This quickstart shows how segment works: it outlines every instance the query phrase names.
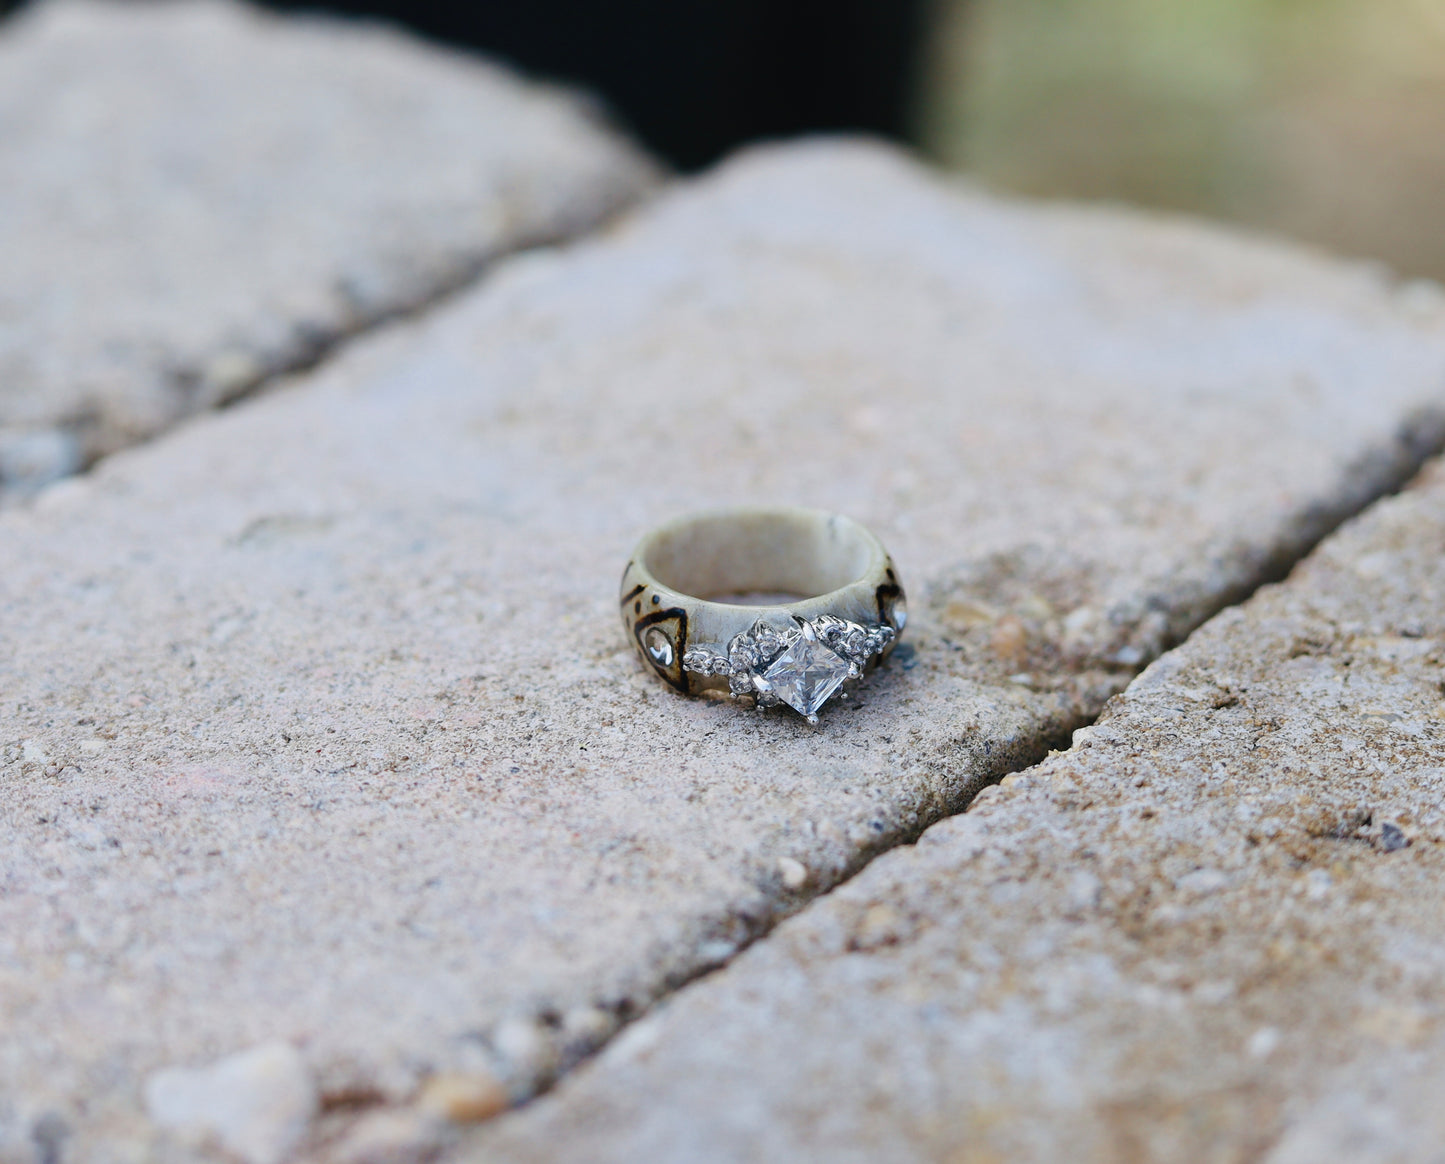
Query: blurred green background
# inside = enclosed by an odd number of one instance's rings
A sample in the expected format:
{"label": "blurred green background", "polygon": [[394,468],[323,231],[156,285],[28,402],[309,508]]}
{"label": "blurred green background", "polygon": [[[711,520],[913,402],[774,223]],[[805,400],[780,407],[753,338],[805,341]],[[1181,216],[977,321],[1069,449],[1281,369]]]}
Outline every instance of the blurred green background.
{"label": "blurred green background", "polygon": [[992,187],[1031,194],[1115,200],[1198,213],[1294,236],[1344,253],[1381,259],[1407,274],[1445,277],[1445,0],[935,0],[918,79],[915,133],[923,148],[946,165],[971,172]]}

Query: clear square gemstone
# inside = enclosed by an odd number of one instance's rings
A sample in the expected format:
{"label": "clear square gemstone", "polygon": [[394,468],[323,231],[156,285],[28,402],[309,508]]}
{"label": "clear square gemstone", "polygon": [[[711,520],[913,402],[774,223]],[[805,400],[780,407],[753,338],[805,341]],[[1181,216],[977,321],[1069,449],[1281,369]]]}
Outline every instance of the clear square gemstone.
{"label": "clear square gemstone", "polygon": [[769,690],[804,716],[812,719],[827,700],[849,676],[850,666],[846,660],[822,643],[806,628],[768,668],[763,676]]}

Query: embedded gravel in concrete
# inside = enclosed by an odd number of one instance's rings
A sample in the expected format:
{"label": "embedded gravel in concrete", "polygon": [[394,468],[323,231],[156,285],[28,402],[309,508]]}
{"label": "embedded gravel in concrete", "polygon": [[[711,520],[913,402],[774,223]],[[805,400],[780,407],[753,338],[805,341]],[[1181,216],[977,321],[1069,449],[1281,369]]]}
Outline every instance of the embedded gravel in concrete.
{"label": "embedded gravel in concrete", "polygon": [[161,431],[179,418],[245,393],[267,377],[312,360],[338,339],[455,287],[500,253],[582,232],[641,195],[653,180],[653,166],[573,96],[525,81],[498,65],[421,45],[391,30],[319,19],[282,19],[219,0],[177,3],[47,0],[0,26],[0,485],[24,491],[71,472],[91,458]]}
{"label": "embedded gravel in concrete", "polygon": [[679,994],[537,1104],[494,1125],[452,1158],[494,1161],[1101,1161],[1260,1161],[1289,1164],[1439,1160],[1445,1047],[1445,466],[1435,464],[1412,491],[1378,506],[1323,546],[1284,583],[1221,615],[1144,673],[1069,750],[986,791],[966,814],[938,824],[782,926],[720,974]]}
{"label": "embedded gravel in concrete", "polygon": [[[143,1114],[163,1080],[209,1078],[279,1039],[297,1048],[321,1103],[310,1146],[354,1160],[535,1092],[634,1015],[890,845],[908,839],[1003,773],[1041,759],[1171,641],[1293,558],[1336,521],[1407,474],[1443,434],[1445,322],[1368,272],[1184,224],[996,201],[945,182],[878,147],[825,144],[757,152],[666,195],[615,230],[566,252],[519,257],[444,308],[359,343],[289,387],[193,422],[0,519],[0,1069],[0,1159],[64,1138],[79,1160],[190,1158],[228,1126],[211,1108],[183,1138]],[[817,730],[792,715],[682,699],[642,671],[618,624],[613,587],[635,539],[652,524],[694,507],[731,502],[816,504],[851,513],[877,531],[898,560],[913,606],[906,641],[856,704],[828,707]]]}

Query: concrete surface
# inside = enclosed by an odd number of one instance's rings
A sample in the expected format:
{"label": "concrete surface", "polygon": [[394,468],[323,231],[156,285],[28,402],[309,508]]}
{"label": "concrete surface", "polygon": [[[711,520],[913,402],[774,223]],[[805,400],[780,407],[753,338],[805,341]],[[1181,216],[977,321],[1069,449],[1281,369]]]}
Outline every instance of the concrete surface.
{"label": "concrete surface", "polygon": [[432,48],[377,27],[314,19],[283,19],[219,0],[178,3],[47,0],[0,25],[0,416],[0,487],[31,490],[109,451],[161,431],[179,418],[244,394],[272,374],[313,361],[339,338],[453,289],[501,253],[586,230],[639,196],[654,178],[652,165],[575,97],[524,81],[499,65]]}
{"label": "concrete surface", "polygon": [[[190,423],[0,517],[0,1023],[0,1159],[181,1160],[223,1150],[227,1114],[193,1089],[191,1131],[172,1131],[154,1081],[202,1078],[280,1041],[299,1051],[321,1110],[300,1151],[357,1161],[440,1144],[438,1129],[532,1094],[634,1016],[890,845],[907,840],[1001,774],[1038,761],[1174,639],[1296,557],[1335,522],[1408,474],[1443,435],[1445,320],[1367,272],[1184,224],[996,201],[948,184],[879,147],[824,144],[760,151],[672,191],[620,226],[571,250],[514,259],[454,302],[357,344],[292,385]],[[793,716],[680,698],[645,674],[617,628],[614,585],[632,544],[651,524],[702,505],[783,501],[847,511],[881,534],[910,588],[911,618],[904,644],[855,706],[829,707],[818,730]],[[258,1073],[253,1111],[275,1102]]]}
{"label": "concrete surface", "polygon": [[496,1161],[1264,1161],[1270,1164],[1399,1164],[1439,1160],[1445,1131],[1438,1099],[1445,1068],[1445,471],[1437,461],[1409,493],[1381,504],[1325,544],[1284,583],[1221,615],[1143,673],[1067,751],[984,792],[966,814],[940,823],[786,923],[718,975],[681,992],[536,1105],[498,1122],[450,1159]]}

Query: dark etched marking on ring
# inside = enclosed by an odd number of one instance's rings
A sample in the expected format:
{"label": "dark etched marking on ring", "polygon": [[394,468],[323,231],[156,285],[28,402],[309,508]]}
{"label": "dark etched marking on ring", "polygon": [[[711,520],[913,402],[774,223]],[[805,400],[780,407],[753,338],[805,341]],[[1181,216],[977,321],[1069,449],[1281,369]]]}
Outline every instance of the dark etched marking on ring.
{"label": "dark etched marking on ring", "polygon": [[643,592],[646,588],[644,584],[639,584],[621,597],[620,605],[624,606]]}
{"label": "dark etched marking on ring", "polygon": [[879,621],[891,627],[895,626],[892,615],[895,601],[903,596],[902,588],[895,583],[886,583],[878,586],[875,593]]}
{"label": "dark etched marking on ring", "polygon": [[[682,694],[690,694],[688,677],[682,666],[682,658],[686,651],[688,619],[686,610],[679,606],[651,613],[636,620],[633,626],[633,633],[644,658],[663,679]],[[671,657],[665,664],[650,651],[646,639],[647,630],[657,627],[665,632],[670,631]],[[667,623],[675,623],[674,627],[667,627]]]}

